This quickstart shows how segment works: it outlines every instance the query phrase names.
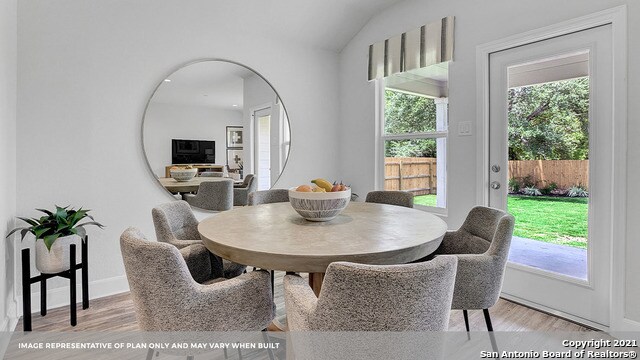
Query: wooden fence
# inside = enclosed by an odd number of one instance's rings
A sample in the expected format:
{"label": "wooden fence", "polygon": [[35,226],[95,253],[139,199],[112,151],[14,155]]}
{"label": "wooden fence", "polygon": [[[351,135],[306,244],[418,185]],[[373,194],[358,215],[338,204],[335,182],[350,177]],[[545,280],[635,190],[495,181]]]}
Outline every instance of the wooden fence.
{"label": "wooden fence", "polygon": [[[521,185],[525,179],[534,183],[536,187],[543,188],[554,182],[560,189],[566,189],[576,185],[580,185],[588,188],[589,184],[589,160],[522,160],[520,161],[509,161],[509,178],[514,178],[519,181]],[[526,179],[528,175],[530,178]]]}
{"label": "wooden fence", "polygon": [[414,195],[435,194],[437,190],[436,163],[436,158],[405,157],[387,157],[385,160],[385,190],[400,190],[412,192]]}
{"label": "wooden fence", "polygon": [[[516,178],[521,184],[526,180],[534,183],[536,187],[542,188],[554,182],[561,189],[566,189],[576,185],[580,185],[589,188],[589,160],[525,160],[523,161],[509,161],[509,178]],[[400,190],[412,192],[416,195],[437,194],[436,158],[404,157],[386,157],[385,162],[385,190]]]}

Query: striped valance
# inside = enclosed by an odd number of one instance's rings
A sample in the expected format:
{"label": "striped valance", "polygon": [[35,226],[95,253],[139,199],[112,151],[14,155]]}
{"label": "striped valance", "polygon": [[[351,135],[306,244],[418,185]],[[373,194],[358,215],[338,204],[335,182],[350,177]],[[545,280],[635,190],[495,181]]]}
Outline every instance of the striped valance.
{"label": "striped valance", "polygon": [[425,67],[435,64],[453,60],[453,39],[454,17],[450,16],[437,21],[377,43],[370,45],[369,50],[369,60],[368,79],[372,80],[389,76],[398,73]]}

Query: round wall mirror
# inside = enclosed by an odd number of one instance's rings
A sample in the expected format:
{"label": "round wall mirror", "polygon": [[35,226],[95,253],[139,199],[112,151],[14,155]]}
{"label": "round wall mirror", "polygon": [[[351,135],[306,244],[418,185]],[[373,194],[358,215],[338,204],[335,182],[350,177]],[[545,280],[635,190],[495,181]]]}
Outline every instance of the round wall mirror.
{"label": "round wall mirror", "polygon": [[[270,189],[280,177],[288,159],[290,144],[290,130],[288,116],[277,92],[264,77],[246,66],[226,60],[201,60],[182,67],[162,80],[149,100],[143,117],[142,130],[143,149],[150,170],[160,185],[176,198],[183,198],[194,206],[208,210],[228,210],[229,196],[237,195],[232,199],[233,206],[246,205],[246,192]],[[233,190],[230,195],[226,185],[233,181]],[[210,184],[200,187],[203,182],[214,182],[221,183],[216,186]],[[247,188],[243,192],[237,189]]]}

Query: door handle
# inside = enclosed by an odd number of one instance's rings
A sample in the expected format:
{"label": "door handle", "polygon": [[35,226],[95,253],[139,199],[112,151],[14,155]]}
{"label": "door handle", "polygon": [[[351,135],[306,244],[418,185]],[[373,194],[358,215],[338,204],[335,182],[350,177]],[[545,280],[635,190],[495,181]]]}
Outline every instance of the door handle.
{"label": "door handle", "polygon": [[491,181],[490,187],[495,190],[500,189],[501,185],[499,182],[495,181],[493,181],[492,183]]}

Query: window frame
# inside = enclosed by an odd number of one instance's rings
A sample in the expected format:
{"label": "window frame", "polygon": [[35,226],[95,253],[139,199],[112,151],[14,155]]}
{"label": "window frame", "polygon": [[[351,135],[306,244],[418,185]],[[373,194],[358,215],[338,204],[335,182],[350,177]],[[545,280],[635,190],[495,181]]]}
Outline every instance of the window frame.
{"label": "window frame", "polygon": [[[391,140],[435,139],[445,138],[445,167],[444,174],[438,174],[438,176],[444,176],[444,183],[447,184],[447,161],[446,153],[448,153],[449,141],[449,124],[448,111],[445,119],[446,123],[446,130],[426,132],[418,132],[399,134],[385,134],[385,114],[386,100],[385,91],[387,90],[385,78],[376,80],[376,97],[375,101],[376,105],[376,155],[375,164],[376,174],[375,189],[380,190],[384,190],[385,184],[385,149],[386,141]],[[448,212],[448,192],[445,184],[445,207],[430,206],[415,204],[414,208],[425,211],[431,212],[442,216],[446,216]],[[396,91],[432,99],[438,99],[437,97],[392,89],[391,91]]]}

